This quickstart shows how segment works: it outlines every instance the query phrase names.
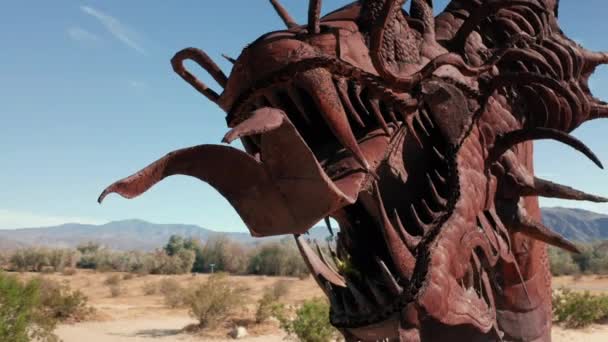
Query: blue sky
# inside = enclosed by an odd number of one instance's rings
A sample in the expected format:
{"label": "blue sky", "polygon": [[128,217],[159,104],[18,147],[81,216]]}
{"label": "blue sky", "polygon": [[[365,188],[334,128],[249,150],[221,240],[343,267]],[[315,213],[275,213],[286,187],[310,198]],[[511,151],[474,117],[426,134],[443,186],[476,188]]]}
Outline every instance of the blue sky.
{"label": "blue sky", "polygon": [[[128,175],[174,149],[205,143],[219,143],[226,130],[223,112],[196,92],[172,72],[169,61],[175,52],[189,45],[202,48],[228,72],[231,66],[220,57],[221,52],[237,58],[242,47],[265,32],[282,28],[282,24],[266,0],[199,1],[193,0],[175,2],[154,0],[30,1],[6,1],[0,14],[0,113],[0,229],[58,224],[70,221],[97,223],[130,218],[138,218],[161,223],[192,223],[219,230],[244,231],[244,226],[230,205],[208,185],[186,177],[170,177],[136,200],[125,200],[112,196],[101,206],[95,202],[99,192],[113,181]],[[608,197],[608,172],[597,169],[583,157],[556,143],[537,143],[537,173],[544,177]],[[608,14],[608,4],[603,0],[586,0],[583,7],[579,1],[562,1],[560,23],[570,36],[593,50],[608,50],[608,21],[601,16]],[[594,122],[576,130],[575,135],[583,140],[608,164],[608,120]],[[601,69],[592,80],[592,89],[600,98],[608,98],[608,69]],[[299,22],[305,22],[307,2],[302,0],[282,0]],[[608,205],[544,200],[543,205],[575,206],[608,213]],[[345,4],[348,0],[325,0],[324,13]],[[205,73],[198,73],[205,82],[215,85]],[[436,1],[436,8],[443,8],[448,1]]]}

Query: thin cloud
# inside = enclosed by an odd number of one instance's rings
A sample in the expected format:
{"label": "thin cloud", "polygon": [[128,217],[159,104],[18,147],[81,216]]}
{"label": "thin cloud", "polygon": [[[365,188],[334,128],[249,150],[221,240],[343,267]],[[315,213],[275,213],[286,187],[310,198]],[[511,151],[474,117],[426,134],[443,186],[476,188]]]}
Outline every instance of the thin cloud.
{"label": "thin cloud", "polygon": [[27,228],[38,227],[53,226],[68,223],[95,224],[103,224],[108,222],[106,221],[83,217],[59,216],[40,214],[24,211],[20,211],[0,209],[0,229],[8,229]]}
{"label": "thin cloud", "polygon": [[72,27],[67,29],[67,35],[73,40],[78,42],[89,43],[95,43],[101,40],[100,39],[100,38],[96,35],[80,27]]}
{"label": "thin cloud", "polygon": [[80,6],[81,10],[85,13],[95,18],[117,39],[129,47],[142,54],[146,53],[144,48],[141,45],[139,41],[139,35],[130,28],[121,22],[116,18],[89,6]]}
{"label": "thin cloud", "polygon": [[148,85],[144,82],[135,80],[129,80],[128,83],[131,88],[138,89],[142,89],[146,87]]}

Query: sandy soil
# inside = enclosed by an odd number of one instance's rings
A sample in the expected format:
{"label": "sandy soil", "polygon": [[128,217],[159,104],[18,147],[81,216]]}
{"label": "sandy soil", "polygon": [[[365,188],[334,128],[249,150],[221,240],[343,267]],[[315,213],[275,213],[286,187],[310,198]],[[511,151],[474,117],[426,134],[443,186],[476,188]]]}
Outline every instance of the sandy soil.
{"label": "sandy soil", "polygon": [[[296,305],[306,299],[323,296],[313,279],[300,280],[295,278],[248,276],[232,276],[233,280],[249,289],[246,304],[241,312],[219,329],[202,336],[184,332],[184,328],[195,323],[186,309],[169,309],[164,305],[162,295],[144,295],[143,284],[156,283],[169,276],[155,276],[151,275],[121,280],[122,293],[117,297],[111,297],[108,286],[103,283],[112,273],[98,273],[90,271],[80,271],[74,275],[68,276],[57,274],[44,276],[68,284],[74,289],[79,289],[89,298],[89,302],[96,310],[95,317],[91,321],[60,325],[56,331],[58,336],[65,342],[100,342],[111,341],[122,342],[151,341],[161,342],[172,341],[231,341],[227,334],[237,321],[248,328],[250,336],[241,340],[253,342],[274,342],[285,341],[286,336],[275,324],[257,325],[253,323],[256,301],[262,296],[264,289],[281,280],[289,282],[289,291],[285,298],[286,304]],[[567,330],[556,326],[552,332],[554,342],[601,342],[608,341],[608,325],[597,325],[581,330]],[[554,288],[567,287],[577,290],[588,290],[595,293],[608,292],[608,279],[594,276],[577,277],[561,277],[554,279]],[[207,279],[206,275],[170,276],[178,281],[184,286]],[[23,277],[32,277],[37,275],[24,273]]]}

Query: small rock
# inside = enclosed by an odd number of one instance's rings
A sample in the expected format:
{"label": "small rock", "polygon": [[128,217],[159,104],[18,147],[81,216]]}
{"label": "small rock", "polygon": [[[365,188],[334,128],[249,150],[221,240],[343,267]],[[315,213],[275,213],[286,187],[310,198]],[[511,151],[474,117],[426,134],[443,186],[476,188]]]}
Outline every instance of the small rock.
{"label": "small rock", "polygon": [[240,326],[236,326],[230,333],[230,336],[235,339],[240,339],[245,337],[248,336],[248,333],[245,327]]}

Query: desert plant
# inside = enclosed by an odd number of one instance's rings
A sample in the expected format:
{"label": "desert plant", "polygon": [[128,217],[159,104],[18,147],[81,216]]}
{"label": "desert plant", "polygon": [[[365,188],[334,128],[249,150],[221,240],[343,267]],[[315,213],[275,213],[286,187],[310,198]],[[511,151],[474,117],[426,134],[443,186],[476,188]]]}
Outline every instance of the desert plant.
{"label": "desert plant", "polygon": [[561,289],[554,292],[552,298],[554,320],[570,328],[581,328],[608,318],[608,295],[592,295],[588,292],[581,293],[566,289]]}
{"label": "desert plant", "polygon": [[296,276],[307,275],[309,272],[307,267],[297,249],[295,245],[292,241],[283,240],[282,242],[267,243],[260,246],[254,251],[249,261],[248,269],[248,273],[253,274],[280,276]]}
{"label": "desert plant", "polygon": [[256,322],[259,323],[266,321],[271,317],[282,319],[285,315],[285,306],[278,301],[287,294],[289,289],[288,281],[284,280],[279,280],[273,284],[273,286],[267,289],[257,304],[256,315]]}
{"label": "desert plant", "polygon": [[210,276],[207,281],[193,285],[188,293],[186,301],[190,308],[190,313],[199,323],[199,328],[209,328],[226,319],[233,311],[244,303],[245,295],[247,289],[232,283],[225,274],[217,273]]}
{"label": "desert plant", "polygon": [[0,273],[0,341],[25,342],[33,340],[49,342],[53,342],[58,340],[53,331],[57,323],[53,317],[49,317],[41,308],[40,287],[40,281],[36,279],[25,282],[20,281],[16,277],[7,275],[1,272]]}
{"label": "desert plant", "polygon": [[107,277],[106,278],[103,283],[106,285],[111,286],[119,285],[120,284],[122,279],[120,275],[118,274],[113,274]]}
{"label": "desert plant", "polygon": [[142,287],[142,290],[145,295],[153,295],[157,293],[158,291],[158,284],[154,282],[145,282]]}
{"label": "desert plant", "polygon": [[88,306],[88,299],[83,293],[78,290],[71,290],[68,285],[59,283],[50,279],[44,279],[39,281],[40,285],[40,300],[41,310],[43,310],[45,315],[62,322],[69,321],[81,321],[87,318],[93,312],[92,308]]}
{"label": "desert plant", "polygon": [[119,297],[124,291],[124,290],[120,284],[116,284],[112,285],[109,285],[110,296],[113,297]]}
{"label": "desert plant", "polygon": [[292,320],[281,319],[281,327],[291,335],[295,335],[300,341],[307,342],[325,342],[329,341],[337,335],[336,329],[330,324],[329,317],[329,304],[323,299],[317,298],[304,302],[296,312],[296,317]]}
{"label": "desert plant", "polygon": [[78,271],[74,268],[65,268],[61,273],[62,275],[67,276],[72,276],[76,274],[77,272]]}
{"label": "desert plant", "polygon": [[176,308],[185,305],[186,292],[177,280],[170,278],[166,278],[161,280],[158,287],[159,291],[163,296],[165,305],[171,308]]}

